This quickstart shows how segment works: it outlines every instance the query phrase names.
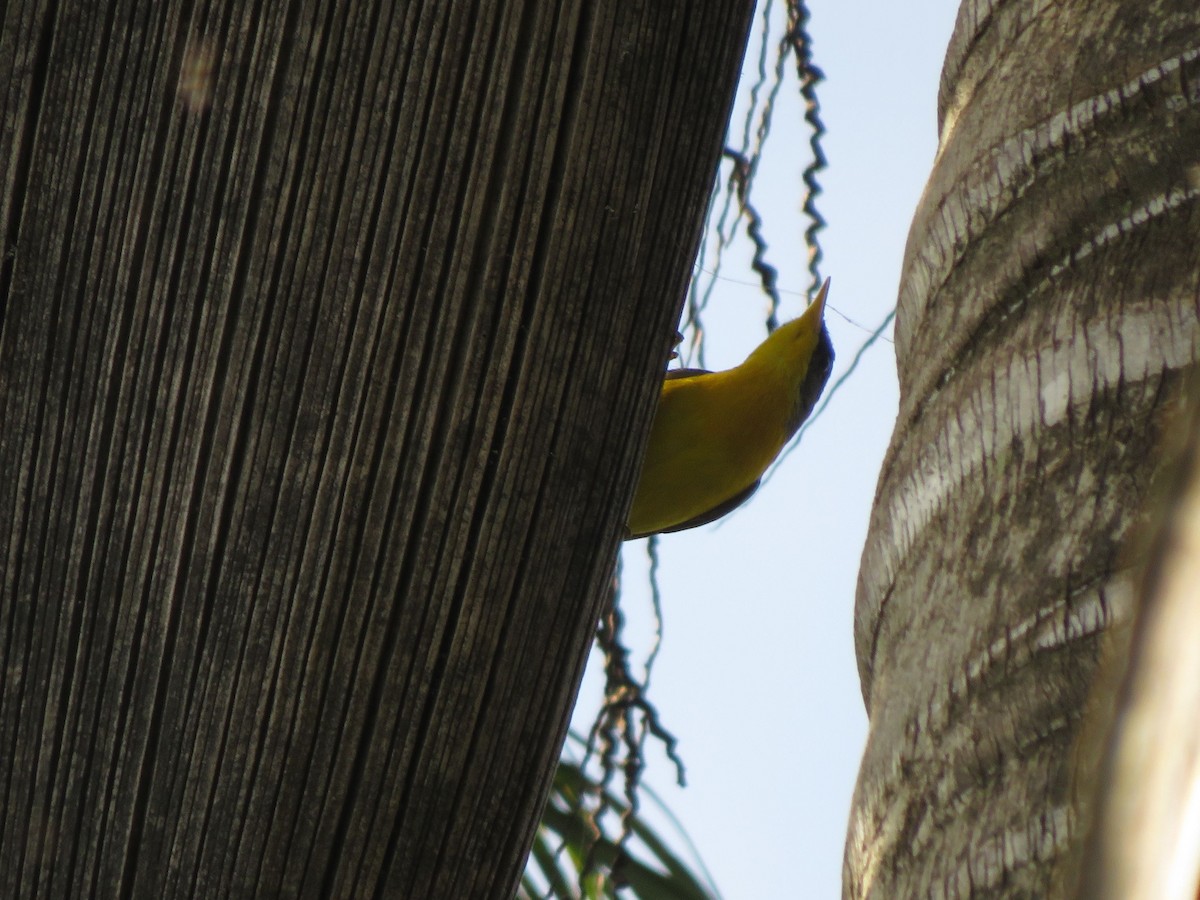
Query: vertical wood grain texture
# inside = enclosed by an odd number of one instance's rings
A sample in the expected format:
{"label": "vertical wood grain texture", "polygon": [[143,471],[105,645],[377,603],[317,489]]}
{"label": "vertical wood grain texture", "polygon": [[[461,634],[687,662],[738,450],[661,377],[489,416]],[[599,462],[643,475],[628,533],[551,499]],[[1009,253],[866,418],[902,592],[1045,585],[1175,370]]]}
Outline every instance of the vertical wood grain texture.
{"label": "vertical wood grain texture", "polygon": [[871,729],[853,804],[846,854],[844,893],[853,897],[1046,897],[1055,865],[1083,836],[1068,794],[1070,753],[1103,631],[1132,614],[1134,565],[1121,548],[1140,516],[1154,474],[1161,412],[1173,387],[1200,352],[1200,8],[1190,1],[965,0],[947,56],[940,102],[940,150],[910,233],[900,291],[896,341],[901,390],[898,424],[882,471],[860,573],[854,636]]}
{"label": "vertical wood grain texture", "polygon": [[0,229],[0,864],[2,896],[284,896],[505,897],[513,892],[546,792],[611,569],[664,358],[680,305],[742,55],[750,3],[154,3],[10,3],[0,11]]}

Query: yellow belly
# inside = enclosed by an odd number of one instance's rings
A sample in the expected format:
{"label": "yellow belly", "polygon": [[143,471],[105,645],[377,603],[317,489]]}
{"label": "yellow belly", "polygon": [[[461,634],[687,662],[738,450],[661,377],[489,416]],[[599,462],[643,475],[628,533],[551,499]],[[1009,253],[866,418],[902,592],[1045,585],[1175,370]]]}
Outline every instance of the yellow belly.
{"label": "yellow belly", "polygon": [[697,518],[732,498],[756,482],[782,448],[785,438],[783,422],[760,390],[749,391],[736,382],[734,370],[664,382],[640,478],[628,521],[629,532],[636,535],[658,532]]}

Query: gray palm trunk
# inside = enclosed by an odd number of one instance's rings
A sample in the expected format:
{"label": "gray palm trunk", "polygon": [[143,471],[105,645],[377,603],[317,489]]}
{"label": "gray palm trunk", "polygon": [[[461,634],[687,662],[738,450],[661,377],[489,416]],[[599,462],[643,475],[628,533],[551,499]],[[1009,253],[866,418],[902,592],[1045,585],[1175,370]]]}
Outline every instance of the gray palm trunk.
{"label": "gray palm trunk", "polygon": [[859,579],[854,635],[871,730],[852,805],[843,884],[847,897],[1039,897],[1056,895],[1087,830],[1077,802],[1075,743],[1105,633],[1134,613],[1140,556],[1130,541],[1144,515],[1158,464],[1162,423],[1183,373],[1200,353],[1200,12],[1193,0],[1070,0],[1060,3],[967,1],[962,6],[945,64],[939,107],[940,149],[909,235],[895,334],[902,397],[896,429],[881,475]]}

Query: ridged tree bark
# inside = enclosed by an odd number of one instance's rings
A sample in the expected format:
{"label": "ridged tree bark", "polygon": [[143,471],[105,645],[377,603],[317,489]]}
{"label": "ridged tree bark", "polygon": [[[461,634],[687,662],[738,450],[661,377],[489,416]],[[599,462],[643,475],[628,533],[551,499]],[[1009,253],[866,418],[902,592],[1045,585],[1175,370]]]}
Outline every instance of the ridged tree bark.
{"label": "ridged tree bark", "polygon": [[1072,796],[1073,746],[1105,631],[1131,617],[1139,559],[1126,544],[1142,516],[1155,472],[1162,414],[1200,347],[1200,11],[1193,0],[967,0],[961,8],[942,76],[939,156],[910,231],[900,291],[896,343],[902,397],[894,436],[881,475],[859,579],[854,636],[871,728],[853,803],[845,860],[844,893],[851,897],[1053,897],[1056,867],[1078,851],[1085,829]]}
{"label": "ridged tree bark", "polygon": [[272,2],[24,2],[0,6],[0,676],[0,895],[8,897],[511,897],[548,788],[614,558],[664,360],[683,297],[744,47],[751,2]]}

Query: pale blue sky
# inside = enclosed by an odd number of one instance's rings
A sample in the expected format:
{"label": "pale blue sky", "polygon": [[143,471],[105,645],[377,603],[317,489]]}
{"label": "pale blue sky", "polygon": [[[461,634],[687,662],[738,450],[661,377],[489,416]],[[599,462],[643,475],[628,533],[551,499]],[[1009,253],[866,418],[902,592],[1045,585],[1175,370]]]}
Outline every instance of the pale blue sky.
{"label": "pale blue sky", "polygon": [[[659,745],[650,742],[648,780],[685,824],[726,900],[837,898],[848,807],[867,728],[852,643],[852,617],[858,566],[880,464],[893,427],[897,397],[893,346],[880,341],[774,477],[746,507],[713,525],[659,539],[666,632],[650,690],[667,726],[678,736],[690,783],[680,791]],[[935,156],[937,81],[958,5],[950,0],[917,0],[906,5],[874,0],[810,0],[815,60],[828,79],[819,89],[828,161],[819,206],[829,225],[820,238],[825,254],[821,275],[833,276],[830,305],[870,329],[894,306],[908,226]],[[781,287],[800,292],[806,285],[799,173],[807,161],[807,135],[793,81],[784,89],[756,189]],[[709,368],[736,365],[763,336],[763,298],[755,288],[723,283],[705,317]],[[645,540],[626,544],[623,605],[643,648],[648,645]],[[831,312],[827,319],[837,355],[832,384],[868,334]],[[602,685],[593,665],[582,689],[577,727],[587,727]],[[723,273],[734,280],[750,280],[744,250],[730,255]],[[781,320],[798,315],[805,300],[788,293]],[[752,38],[748,69],[753,67],[758,38]]]}

